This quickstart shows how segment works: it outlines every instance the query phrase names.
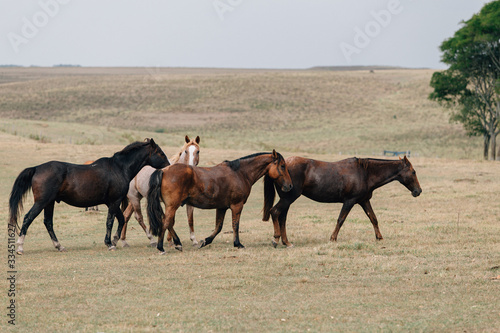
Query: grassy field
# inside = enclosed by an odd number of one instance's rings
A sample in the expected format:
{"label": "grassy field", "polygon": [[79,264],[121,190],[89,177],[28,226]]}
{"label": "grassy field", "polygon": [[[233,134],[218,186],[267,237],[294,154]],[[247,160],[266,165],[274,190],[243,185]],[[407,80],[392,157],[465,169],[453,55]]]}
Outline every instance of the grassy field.
{"label": "grassy field", "polygon": [[[360,207],[354,208],[340,232],[338,243],[329,242],[341,204],[319,204],[302,197],[292,205],[288,219],[288,235],[295,248],[271,247],[272,223],[261,221],[263,183],[257,182],[243,211],[240,227],[243,250],[233,249],[229,221],[211,246],[199,250],[191,246],[184,209],[179,210],[175,227],[185,247],[182,253],[170,248],[164,256],[157,255],[137,223],[131,219],[128,235],[130,247],[108,252],[103,242],[106,214],[103,207],[96,213],[58,203],[55,212],[55,232],[68,251],[61,254],[54,249],[40,217],[32,224],[25,242],[25,255],[16,257],[16,330],[45,332],[262,331],[310,332],[435,331],[497,332],[500,319],[500,163],[481,161],[481,141],[465,138],[459,126],[447,123],[447,114],[426,100],[431,71],[404,70],[363,72],[199,70],[178,69],[0,69],[0,199],[2,203],[0,219],[8,223],[7,201],[13,181],[21,169],[50,160],[63,160],[78,163],[101,156],[110,156],[131,141],[153,136],[169,156],[181,147],[184,135],[201,136],[201,165],[210,165],[274,147],[285,156],[299,155],[331,161],[351,156],[379,156],[383,149],[409,150],[424,193],[416,199],[397,182],[375,191],[372,203],[385,240],[376,242],[372,226]],[[195,229],[198,240],[208,236],[214,228],[215,212],[195,210]],[[6,314],[9,300],[6,281],[1,303]],[[1,329],[11,328],[4,313]],[[5,260],[4,281],[9,276]],[[140,97],[128,99],[135,90]],[[25,211],[33,199],[27,197]]]}

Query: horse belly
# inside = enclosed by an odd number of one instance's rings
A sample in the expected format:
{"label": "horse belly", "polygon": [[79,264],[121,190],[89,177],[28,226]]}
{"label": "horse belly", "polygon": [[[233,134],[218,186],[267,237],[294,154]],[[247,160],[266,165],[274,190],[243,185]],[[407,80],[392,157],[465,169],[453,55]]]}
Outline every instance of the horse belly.
{"label": "horse belly", "polygon": [[302,194],[303,195],[310,199],[318,202],[329,203],[334,203],[343,202],[342,195],[337,190],[333,191],[330,189],[325,190],[321,190],[315,189],[317,190],[313,190],[303,191]]}

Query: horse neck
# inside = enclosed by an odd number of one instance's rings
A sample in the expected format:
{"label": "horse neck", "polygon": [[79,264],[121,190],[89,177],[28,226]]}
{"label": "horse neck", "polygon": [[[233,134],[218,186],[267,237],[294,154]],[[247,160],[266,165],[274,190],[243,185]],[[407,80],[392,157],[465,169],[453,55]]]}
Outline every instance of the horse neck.
{"label": "horse neck", "polygon": [[240,160],[240,167],[237,172],[244,174],[246,178],[250,181],[252,185],[267,173],[269,168],[269,164],[272,162],[272,158],[271,154],[262,154],[264,155],[259,155],[255,157]]}
{"label": "horse neck", "polygon": [[401,170],[401,164],[399,161],[387,160],[365,160],[364,163],[366,163],[366,169],[368,173],[368,178],[367,180],[370,188],[375,189],[382,186],[395,180]]}
{"label": "horse neck", "polygon": [[146,149],[137,148],[128,152],[122,152],[116,153],[113,157],[114,161],[118,166],[125,174],[127,179],[132,180],[137,174],[146,164],[146,159],[149,153]]}

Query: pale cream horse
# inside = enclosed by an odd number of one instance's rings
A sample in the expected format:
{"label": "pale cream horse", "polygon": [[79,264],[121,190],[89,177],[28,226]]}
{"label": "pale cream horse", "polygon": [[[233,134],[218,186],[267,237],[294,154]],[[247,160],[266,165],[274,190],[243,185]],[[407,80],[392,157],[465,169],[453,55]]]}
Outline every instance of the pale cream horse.
{"label": "pale cream horse", "polygon": [[[129,203],[123,213],[125,220],[125,224],[120,238],[124,247],[129,246],[126,240],[126,232],[128,222],[133,212],[136,219],[143,229],[150,241],[151,246],[156,246],[156,242],[144,223],[140,202],[142,198],[147,196],[149,189],[149,182],[151,175],[156,169],[149,166],[145,166],[130,183],[129,190],[127,196]],[[185,143],[179,152],[168,159],[171,164],[181,163],[196,166],[199,162],[199,156],[200,148],[199,146],[200,140],[199,136],[192,140],[186,134],[185,139]],[[194,229],[193,225],[194,221],[193,216],[194,206],[186,205],[187,214],[190,231],[190,238],[194,246],[198,244],[194,233]],[[119,237],[115,234],[115,242]]]}

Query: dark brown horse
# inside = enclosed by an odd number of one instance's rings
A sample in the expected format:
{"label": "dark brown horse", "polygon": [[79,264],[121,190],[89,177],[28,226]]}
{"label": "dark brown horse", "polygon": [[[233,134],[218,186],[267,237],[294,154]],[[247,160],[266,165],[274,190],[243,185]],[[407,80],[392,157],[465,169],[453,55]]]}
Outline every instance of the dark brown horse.
{"label": "dark brown horse", "polygon": [[126,197],[130,182],[143,166],[148,165],[158,168],[168,165],[168,159],[158,145],[151,139],[147,139],[146,142],[136,142],[129,145],[109,158],[102,158],[89,165],[79,165],[56,161],[49,162],[23,170],[15,181],[12,190],[9,202],[10,214],[9,224],[11,229],[18,229],[17,218],[22,208],[22,201],[28,190],[32,188],[34,199],[34,204],[25,216],[19,235],[17,252],[22,255],[24,240],[28,229],[33,220],[44,210],[44,223],[55,247],[60,251],[64,251],[64,247],[59,243],[53,229],[53,215],[55,202],[63,201],[70,205],[80,207],[86,207],[104,204],[108,206],[108,214],[106,224],[106,230],[105,243],[111,251],[116,246],[110,240],[114,217],[118,219],[118,233],[120,234],[125,221],[119,206]]}
{"label": "dark brown horse", "polygon": [[263,220],[267,221],[272,216],[274,227],[274,235],[273,244],[276,248],[281,236],[283,245],[294,246],[287,240],[286,229],[286,218],[290,205],[299,197],[303,195],[317,202],[332,203],[343,203],[336,227],[331,236],[331,241],[336,241],[340,229],[350,211],[355,204],[359,204],[363,209],[373,225],[375,232],[376,239],[381,240],[383,238],[378,227],[378,222],[369,201],[374,190],[390,182],[397,180],[407,188],[415,198],[420,195],[422,191],[414,169],[405,155],[404,159],[396,160],[367,159],[351,158],[332,163],[299,157],[292,157],[285,159],[293,184],[293,189],[287,192],[283,192],[280,188],[276,188],[280,198],[277,204],[273,207],[275,191],[272,185],[266,184],[265,189],[266,190]]}
{"label": "dark brown horse", "polygon": [[[226,210],[231,208],[234,246],[240,248],[244,248],[239,239],[239,225],[240,215],[250,193],[252,185],[265,174],[267,182],[274,183],[284,194],[292,188],[291,180],[283,157],[273,149],[273,153],[259,153],[251,155],[232,161],[226,161],[216,166],[207,168],[178,164],[173,165],[163,170],[156,170],[150,178],[150,189],[148,193],[148,201],[147,210],[150,223],[150,229],[154,235],[158,236],[157,249],[164,254],[163,241],[167,228],[173,238],[175,246],[178,250],[182,250],[182,245],[173,228],[175,221],[175,212],[183,204],[188,204],[200,209],[216,209],[216,224],[214,233],[201,242],[200,248],[211,243],[222,228]],[[165,214],[161,207],[161,200],[165,205]]]}

